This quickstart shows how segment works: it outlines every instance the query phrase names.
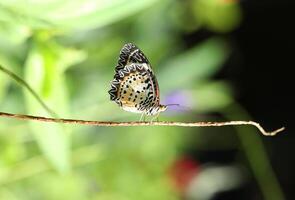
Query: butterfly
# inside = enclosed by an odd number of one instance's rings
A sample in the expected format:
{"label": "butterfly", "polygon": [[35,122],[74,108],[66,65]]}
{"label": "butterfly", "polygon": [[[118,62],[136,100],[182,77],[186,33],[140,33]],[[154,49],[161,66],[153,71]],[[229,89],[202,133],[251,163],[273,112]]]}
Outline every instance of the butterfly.
{"label": "butterfly", "polygon": [[141,50],[132,43],[128,43],[123,46],[120,52],[119,59],[116,67],[115,68],[115,73],[114,78],[111,82],[111,89],[108,91],[110,95],[110,100],[116,102],[123,110],[136,113],[140,113],[144,115],[157,115],[167,109],[166,105],[160,105],[159,88],[158,83],[155,75],[148,60]]}

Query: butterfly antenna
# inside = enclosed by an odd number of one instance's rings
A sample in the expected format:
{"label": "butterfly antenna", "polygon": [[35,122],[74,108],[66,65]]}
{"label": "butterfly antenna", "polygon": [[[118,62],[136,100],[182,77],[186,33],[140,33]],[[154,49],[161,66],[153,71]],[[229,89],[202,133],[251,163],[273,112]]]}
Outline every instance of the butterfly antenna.
{"label": "butterfly antenna", "polygon": [[166,104],[168,105],[164,105],[167,106],[180,106],[180,104]]}
{"label": "butterfly antenna", "polygon": [[184,109],[184,110],[189,111],[193,111],[193,109],[191,107],[178,104],[168,104],[164,106],[177,106]]}

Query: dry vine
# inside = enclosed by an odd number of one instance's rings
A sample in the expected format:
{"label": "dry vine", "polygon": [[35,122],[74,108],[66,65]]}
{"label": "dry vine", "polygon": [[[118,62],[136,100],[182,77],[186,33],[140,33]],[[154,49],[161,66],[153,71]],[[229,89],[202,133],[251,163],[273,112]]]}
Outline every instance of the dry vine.
{"label": "dry vine", "polygon": [[68,124],[93,125],[91,126],[106,126],[110,127],[121,126],[168,126],[191,127],[207,127],[226,126],[247,125],[251,125],[256,127],[263,135],[268,136],[273,136],[282,131],[286,128],[282,127],[282,128],[272,131],[268,132],[264,130],[264,129],[259,123],[252,121],[239,121],[217,122],[163,122],[122,122],[100,121],[94,121],[84,120],[72,119],[52,118],[44,117],[28,115],[16,114],[7,113],[3,112],[0,112],[0,117],[12,118],[16,119],[25,120],[31,120],[45,122],[63,123]]}

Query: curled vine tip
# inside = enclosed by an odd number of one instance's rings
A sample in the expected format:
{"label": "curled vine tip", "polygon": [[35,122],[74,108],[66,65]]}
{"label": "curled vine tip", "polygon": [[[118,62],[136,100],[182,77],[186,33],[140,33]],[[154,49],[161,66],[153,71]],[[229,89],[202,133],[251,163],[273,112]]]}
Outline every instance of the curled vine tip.
{"label": "curled vine tip", "polygon": [[282,127],[282,128],[275,130],[271,132],[268,132],[266,136],[274,136],[278,133],[283,131],[284,129],[285,131],[285,127]]}
{"label": "curled vine tip", "polygon": [[284,130],[286,128],[284,127],[280,128],[273,131],[268,132],[266,131],[265,130],[259,123],[252,121],[250,121],[246,124],[250,124],[256,127],[263,135],[268,136],[274,136],[278,133]]}

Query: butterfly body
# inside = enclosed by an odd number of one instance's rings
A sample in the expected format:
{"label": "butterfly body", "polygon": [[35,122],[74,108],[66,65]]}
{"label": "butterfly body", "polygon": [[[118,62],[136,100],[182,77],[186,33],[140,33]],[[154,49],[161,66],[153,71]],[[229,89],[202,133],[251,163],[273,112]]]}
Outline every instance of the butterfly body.
{"label": "butterfly body", "polygon": [[136,113],[143,113],[147,115],[155,115],[165,110],[166,110],[166,106],[160,104],[159,91],[158,83],[149,63],[147,59],[144,55],[135,45],[129,43],[125,44],[120,53],[118,64],[115,69],[115,74],[114,79],[111,83],[111,89],[109,90],[110,98],[111,100],[116,102],[123,110]]}

